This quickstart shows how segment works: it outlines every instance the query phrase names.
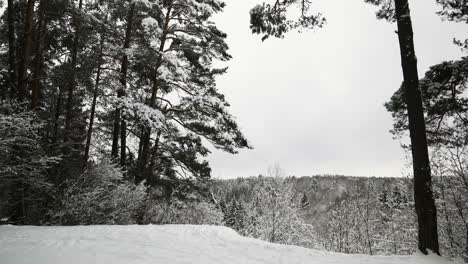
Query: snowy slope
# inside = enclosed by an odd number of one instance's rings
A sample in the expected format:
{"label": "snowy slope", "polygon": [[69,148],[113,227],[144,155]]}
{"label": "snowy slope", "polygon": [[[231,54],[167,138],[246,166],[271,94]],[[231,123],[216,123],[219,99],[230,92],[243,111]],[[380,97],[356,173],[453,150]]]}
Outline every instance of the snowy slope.
{"label": "snowy slope", "polygon": [[0,226],[0,263],[5,264],[28,263],[66,264],[83,263],[123,264],[138,263],[167,263],[174,264],[191,263],[195,264],[248,263],[280,263],[293,264],[297,263],[318,264],[355,264],[359,263],[380,264],[420,264],[451,263],[446,260],[436,256],[377,256],[349,255],[332,253],[292,246],[279,245],[241,236],[231,229],[224,227],[207,226],[173,225],[158,226],[151,225],[147,226],[84,226],[66,227]]}

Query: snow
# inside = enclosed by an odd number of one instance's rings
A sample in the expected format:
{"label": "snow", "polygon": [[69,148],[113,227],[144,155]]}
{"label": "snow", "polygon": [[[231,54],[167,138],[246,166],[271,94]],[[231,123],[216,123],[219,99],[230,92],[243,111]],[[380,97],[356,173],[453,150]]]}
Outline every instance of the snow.
{"label": "snow", "polygon": [[270,243],[251,238],[242,237],[230,228],[217,226],[172,225],[88,226],[74,226],[70,227],[60,226],[50,227],[28,226],[14,226],[6,225],[0,227],[0,262],[12,264],[29,263],[67,264],[82,263],[108,263],[119,264],[142,263],[167,263],[176,264],[191,263],[195,264],[244,263],[258,264],[263,263],[283,263],[292,264],[296,263],[319,264],[356,264],[360,263],[385,264],[436,264],[453,263],[436,255],[424,256],[420,254],[409,256],[382,256],[348,255]]}
{"label": "snow", "polygon": [[7,48],[3,48],[3,50],[1,46],[0,49],[0,55],[2,55],[8,53],[8,49]]}
{"label": "snow", "polygon": [[157,20],[151,17],[145,17],[147,18],[142,19],[142,25],[146,28],[157,27],[158,25],[158,24]]}

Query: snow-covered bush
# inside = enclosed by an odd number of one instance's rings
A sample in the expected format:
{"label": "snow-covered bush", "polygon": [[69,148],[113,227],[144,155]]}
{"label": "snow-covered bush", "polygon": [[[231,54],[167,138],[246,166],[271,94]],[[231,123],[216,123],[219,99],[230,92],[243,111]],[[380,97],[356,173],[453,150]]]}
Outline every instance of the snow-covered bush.
{"label": "snow-covered bush", "polygon": [[194,224],[199,225],[203,224],[210,225],[219,225],[223,224],[223,213],[213,204],[205,201],[193,200],[183,200],[173,199],[169,202],[161,200],[152,202],[152,204],[148,206],[144,219],[144,223],[159,224]]}
{"label": "snow-covered bush", "polygon": [[441,147],[434,151],[431,158],[433,174],[439,177],[434,177],[433,184],[437,208],[439,240],[441,255],[462,259],[468,262],[468,147],[459,143],[458,145],[446,146]]}
{"label": "snow-covered bush", "polygon": [[54,187],[48,178],[46,171],[60,159],[46,155],[44,144],[41,139],[40,130],[43,126],[43,122],[38,117],[34,111],[28,111],[25,107],[15,103],[1,102],[0,107],[0,218],[8,218],[12,223],[27,224],[38,224],[42,219],[45,209],[47,201],[54,191]]}
{"label": "snow-covered bush", "polygon": [[313,248],[317,247],[313,226],[307,223],[301,215],[300,198],[293,190],[292,184],[283,178],[279,177],[266,177],[259,184],[254,187],[254,196],[251,203],[246,205],[247,214],[245,220],[244,228],[240,232],[245,235],[276,243],[296,245]]}
{"label": "snow-covered bush", "polygon": [[68,188],[66,188],[64,196],[61,201],[62,207],[53,215],[58,224],[72,225],[105,224],[131,224],[136,223],[137,216],[144,203],[146,195],[146,188],[143,184],[137,185],[123,180],[123,174],[121,170],[111,163],[103,160],[100,164],[94,165],[75,181],[71,182]]}

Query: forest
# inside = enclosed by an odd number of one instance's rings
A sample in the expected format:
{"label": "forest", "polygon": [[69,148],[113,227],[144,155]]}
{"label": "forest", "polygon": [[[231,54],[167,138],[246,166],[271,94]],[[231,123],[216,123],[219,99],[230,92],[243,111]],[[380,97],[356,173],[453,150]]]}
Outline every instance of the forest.
{"label": "forest", "polygon": [[[212,169],[207,159],[214,148],[232,154],[254,148],[230,110],[230,104],[217,85],[217,78],[226,73],[231,59],[226,33],[217,27],[213,17],[222,13],[228,1],[208,0],[0,0],[0,218],[2,224],[23,225],[66,225],[195,224],[226,225],[242,235],[271,242],[339,252],[375,255],[426,253],[431,252],[468,262],[468,56],[435,64],[420,79],[418,72],[408,0],[363,0],[376,8],[376,18],[395,23],[399,41],[391,44],[399,47],[401,54],[402,84],[384,106],[393,118],[392,136],[406,143],[401,145],[411,158],[412,173],[398,178],[371,178],[330,175],[307,177],[290,176],[277,165],[257,177],[230,179],[212,179]],[[287,38],[287,32],[326,29],[326,17],[308,0],[275,0],[253,6],[250,12],[250,32],[266,42],[271,38]],[[436,0],[439,18],[468,25],[468,3],[464,0]],[[468,39],[454,39],[453,44],[468,53]]]}
{"label": "forest", "polygon": [[[213,193],[217,200],[224,215],[224,223],[244,235],[276,243],[297,245],[312,248],[318,248],[330,251],[354,254],[387,255],[402,255],[413,254],[417,248],[417,239],[416,218],[412,193],[412,181],[408,178],[370,178],[335,175],[304,177],[278,177],[285,172],[274,166],[266,175],[230,180],[217,180],[213,189]],[[462,177],[441,176],[434,179],[434,191],[436,199],[439,233],[441,255],[462,259],[466,256],[466,216],[468,200]]]}

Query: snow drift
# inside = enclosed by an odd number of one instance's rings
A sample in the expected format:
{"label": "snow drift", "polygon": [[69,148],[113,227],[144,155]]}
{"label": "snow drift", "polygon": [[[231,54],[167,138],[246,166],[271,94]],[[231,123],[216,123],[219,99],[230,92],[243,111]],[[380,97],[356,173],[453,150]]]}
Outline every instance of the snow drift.
{"label": "snow drift", "polygon": [[380,256],[350,255],[313,250],[300,247],[275,244],[240,236],[230,228],[218,226],[198,226],[188,225],[134,226],[76,226],[70,227],[0,226],[0,262],[6,264],[40,263],[57,264],[92,263],[119,264],[142,263],[167,263],[174,264],[191,263],[195,264],[246,263],[278,263],[293,264],[297,263],[318,264],[356,264],[360,263],[385,264],[435,264],[452,263],[446,259],[436,256],[424,256],[420,254],[409,256]]}

